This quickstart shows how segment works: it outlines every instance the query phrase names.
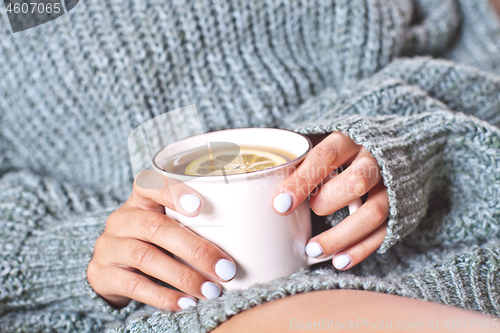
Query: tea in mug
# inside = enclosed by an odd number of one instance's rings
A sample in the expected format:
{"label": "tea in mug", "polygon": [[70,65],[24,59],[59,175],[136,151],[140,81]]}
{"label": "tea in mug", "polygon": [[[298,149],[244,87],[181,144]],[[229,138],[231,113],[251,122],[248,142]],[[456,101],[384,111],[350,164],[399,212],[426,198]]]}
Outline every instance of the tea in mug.
{"label": "tea in mug", "polygon": [[165,169],[166,171],[178,174],[194,176],[202,176],[207,175],[211,176],[222,175],[247,173],[266,169],[284,164],[296,158],[291,153],[281,150],[266,147],[250,146],[239,146],[227,143],[218,146],[211,144],[212,149],[208,151],[207,147],[202,147],[190,151],[184,154],[180,154],[172,159],[173,161]]}

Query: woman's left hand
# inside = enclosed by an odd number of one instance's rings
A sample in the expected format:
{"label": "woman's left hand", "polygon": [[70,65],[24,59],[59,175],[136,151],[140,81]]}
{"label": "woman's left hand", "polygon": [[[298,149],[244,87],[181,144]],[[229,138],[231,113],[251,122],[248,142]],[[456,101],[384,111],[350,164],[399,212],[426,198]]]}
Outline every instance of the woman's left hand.
{"label": "woman's left hand", "polygon": [[[310,195],[310,207],[316,214],[322,216],[331,214],[366,194],[367,198],[365,203],[336,226],[310,239],[306,247],[306,253],[311,257],[321,258],[334,254],[333,261],[334,267],[339,270],[349,269],[363,260],[380,247],[386,235],[387,221],[389,213],[389,205],[387,192],[376,159],[363,147],[356,144],[348,137],[338,132],[333,132],[316,145],[292,174],[282,184],[273,201],[274,208],[279,215],[288,215],[295,209]],[[336,170],[342,166],[348,166],[343,172],[337,175]]]}

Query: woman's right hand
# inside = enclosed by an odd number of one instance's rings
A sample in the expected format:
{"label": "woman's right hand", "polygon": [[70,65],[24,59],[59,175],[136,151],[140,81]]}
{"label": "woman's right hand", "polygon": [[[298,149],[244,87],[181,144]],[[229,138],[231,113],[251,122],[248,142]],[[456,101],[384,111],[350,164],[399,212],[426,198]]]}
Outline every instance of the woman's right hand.
{"label": "woman's right hand", "polygon": [[[91,287],[113,307],[120,308],[128,304],[131,299],[157,307],[174,311],[196,305],[196,299],[219,297],[221,290],[220,282],[230,281],[236,273],[236,265],[232,259],[216,246],[165,215],[164,206],[172,209],[183,215],[191,217],[197,216],[203,210],[203,202],[201,197],[187,186],[183,184],[157,189],[148,189],[137,185],[137,178],[131,195],[125,203],[107,218],[105,231],[96,241],[93,257],[87,269],[87,277]],[[151,278],[162,281],[176,288],[180,291],[164,287],[154,282]],[[191,267],[175,259],[169,253],[182,259],[196,268]],[[143,172],[155,172],[150,169]]]}

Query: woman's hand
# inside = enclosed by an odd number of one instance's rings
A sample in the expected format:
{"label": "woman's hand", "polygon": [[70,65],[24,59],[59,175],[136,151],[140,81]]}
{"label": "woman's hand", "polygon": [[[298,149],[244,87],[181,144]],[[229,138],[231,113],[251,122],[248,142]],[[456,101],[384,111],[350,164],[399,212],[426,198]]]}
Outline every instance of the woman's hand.
{"label": "woman's hand", "polygon": [[[363,147],[356,144],[348,137],[335,131],[314,147],[297,169],[285,180],[273,201],[275,210],[281,215],[286,215],[290,213],[310,195],[310,207],[318,215],[328,215],[346,206],[354,200],[367,193],[367,201],[354,212],[336,226],[310,239],[306,247],[306,252],[309,256],[320,258],[335,254],[333,261],[334,267],[340,270],[346,270],[359,263],[380,247],[386,234],[387,220],[389,212],[388,196],[380,173],[380,169],[375,159]],[[345,165],[349,166],[337,176],[335,170]]]}
{"label": "woman's hand", "polygon": [[[165,215],[164,206],[168,207],[183,215],[193,217],[202,212],[203,204],[201,197],[186,185],[182,184],[154,189],[138,186],[137,179],[134,183],[133,192],[124,205],[109,216],[104,233],[99,237],[95,245],[94,254],[87,271],[88,280],[93,289],[114,307],[120,308],[126,305],[132,299],[160,308],[174,310],[196,305],[196,298],[211,298],[218,297],[221,290],[220,281],[230,281],[237,271],[234,261],[215,245],[197,235]],[[153,278],[162,281],[180,290],[178,291],[161,286],[153,281]],[[169,253],[173,254],[197,268],[197,270],[175,259]],[[150,173],[153,178],[155,171],[144,170]]]}

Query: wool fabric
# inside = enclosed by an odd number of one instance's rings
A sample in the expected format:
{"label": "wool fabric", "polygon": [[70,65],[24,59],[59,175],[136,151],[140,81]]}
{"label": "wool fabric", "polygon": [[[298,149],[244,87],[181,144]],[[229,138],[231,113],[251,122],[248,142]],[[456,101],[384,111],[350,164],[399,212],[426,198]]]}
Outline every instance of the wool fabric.
{"label": "wool fabric", "polygon": [[[257,1],[181,0],[81,0],[70,13],[38,27],[12,35],[6,14],[0,16],[0,332],[209,332],[232,316],[265,302],[313,290],[352,289],[375,291],[432,301],[500,317],[500,68],[500,23],[487,0],[261,0]],[[366,148],[378,162],[389,198],[390,210],[386,237],[378,251],[347,272],[338,272],[330,266],[300,272],[243,290],[226,292],[219,298],[199,301],[198,306],[177,312],[161,311],[133,301],[121,310],[113,309],[91,289],[85,274],[96,240],[104,229],[106,219],[131,193],[133,179],[126,138],[136,126],[163,113],[196,103],[204,131],[242,127],[280,127],[311,135],[339,131]],[[326,217],[335,226],[345,215],[345,209]],[[189,124],[174,119],[170,131],[184,131]]]}

